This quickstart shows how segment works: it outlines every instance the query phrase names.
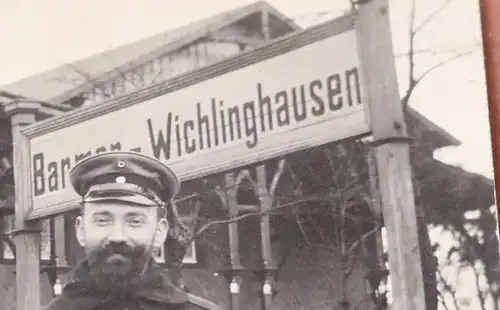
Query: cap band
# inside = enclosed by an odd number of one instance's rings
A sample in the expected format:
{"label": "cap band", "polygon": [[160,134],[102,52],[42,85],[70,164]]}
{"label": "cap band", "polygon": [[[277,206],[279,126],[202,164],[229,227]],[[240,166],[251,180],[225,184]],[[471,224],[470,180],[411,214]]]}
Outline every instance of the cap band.
{"label": "cap band", "polygon": [[[133,173],[122,172],[120,173],[107,173],[100,175],[96,177],[92,180],[92,185],[105,184],[115,183],[124,184],[134,184],[146,189],[146,188],[155,193],[159,193],[163,190],[162,185],[155,181],[154,182],[154,178],[149,178],[142,176],[133,174]],[[120,178],[124,181],[119,181]]]}
{"label": "cap band", "polygon": [[[164,203],[154,192],[138,185],[129,183],[108,183],[106,184],[98,184],[91,187],[83,198],[83,202],[88,202],[104,200],[111,200],[113,199],[127,201],[144,205],[151,205],[163,207]],[[132,197],[137,197],[140,196],[147,199],[135,199]]]}

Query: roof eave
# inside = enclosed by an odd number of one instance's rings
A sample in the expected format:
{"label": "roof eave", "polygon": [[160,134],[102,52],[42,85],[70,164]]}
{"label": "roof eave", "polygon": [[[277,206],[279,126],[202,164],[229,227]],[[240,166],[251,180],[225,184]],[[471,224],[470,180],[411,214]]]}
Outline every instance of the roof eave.
{"label": "roof eave", "polygon": [[285,15],[278,10],[274,7],[265,1],[261,1],[259,2],[258,2],[260,9],[264,10],[265,9],[269,13],[273,15],[285,23],[291,28],[295,31],[299,31],[304,29],[301,27],[290,18]]}
{"label": "roof eave", "polygon": [[[37,115],[45,118],[60,115],[73,109],[72,107],[60,104],[55,104],[38,100],[20,96],[16,94],[5,92],[0,92],[0,103],[3,108],[2,110],[5,114],[10,115],[20,110],[29,110],[36,113]],[[29,107],[25,105],[29,105]]]}
{"label": "roof eave", "polygon": [[425,126],[431,131],[435,132],[445,140],[448,144],[447,146],[459,146],[463,143],[439,126],[414,109],[408,106],[406,110],[408,114],[415,118]]}

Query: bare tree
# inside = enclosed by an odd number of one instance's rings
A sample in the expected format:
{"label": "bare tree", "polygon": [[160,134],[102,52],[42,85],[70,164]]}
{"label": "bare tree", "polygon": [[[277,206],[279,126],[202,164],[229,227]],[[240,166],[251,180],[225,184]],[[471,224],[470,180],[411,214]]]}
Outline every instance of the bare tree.
{"label": "bare tree", "polygon": [[[408,107],[417,87],[427,77],[437,70],[457,60],[470,55],[479,50],[481,46],[480,42],[465,50],[418,49],[418,36],[436,20],[455,0],[447,0],[436,9],[428,14],[419,24],[416,20],[416,13],[418,1],[412,0],[410,6],[410,18],[408,28],[408,46],[407,53],[395,56],[407,60],[408,75],[406,83],[407,88],[402,94],[401,98],[404,108]],[[419,238],[425,283],[426,304],[428,309],[437,309],[436,272],[438,268],[431,244],[427,225],[432,222],[438,222],[449,228],[449,219],[442,218],[442,214],[436,215],[430,207],[420,204],[417,199],[416,203],[419,232]],[[466,223],[457,219],[453,221],[453,228],[461,231],[463,249],[470,248],[476,249],[475,254],[475,260],[481,260],[486,266],[487,280],[491,287],[495,287],[494,283],[498,283],[498,278],[495,274],[494,267],[487,267],[492,264],[495,266],[499,265],[487,258],[486,253],[492,253],[481,246],[460,227],[464,227]],[[413,164],[416,174],[414,178],[417,184],[415,188],[417,196],[423,183],[430,182],[428,186],[432,186],[433,182],[419,176],[419,166],[424,164],[421,160],[418,164],[418,152],[413,152]],[[419,56],[439,55],[441,59],[418,73],[416,68],[420,61]],[[483,217],[481,229],[491,231],[491,221],[493,216],[489,213]],[[495,309],[498,309],[498,291],[491,292],[495,303]],[[451,289],[448,284],[442,283],[445,288]],[[493,241],[489,246],[494,246],[498,241]],[[484,298],[477,296],[483,304]],[[438,275],[439,280],[443,281],[442,277]],[[425,144],[425,140],[419,143]],[[429,220],[429,216],[435,218]],[[460,188],[459,183],[456,188]]]}
{"label": "bare tree", "polygon": [[[220,218],[204,217],[199,214],[190,213],[190,218],[196,217],[198,226],[194,225],[187,234],[191,238],[184,238],[188,243],[218,225],[224,225],[250,217],[259,217],[269,214],[275,217],[291,211],[294,215],[296,224],[302,233],[304,243],[310,246],[340,250],[341,258],[339,263],[342,271],[342,293],[338,305],[340,309],[353,310],[367,303],[375,304],[382,310],[386,304],[383,294],[377,294],[377,288],[387,276],[383,259],[379,258],[383,255],[380,242],[381,215],[372,194],[374,188],[373,179],[375,175],[370,173],[369,163],[366,159],[366,152],[370,145],[356,140],[343,143],[332,144],[292,154],[286,157],[286,162],[282,159],[278,161],[269,189],[255,188],[259,184],[254,184],[255,192],[271,196],[274,203],[272,208],[266,212],[252,211],[230,219],[227,214],[220,214]],[[350,278],[354,270],[364,267],[368,269],[367,278],[374,292],[355,305],[349,300]],[[219,192],[227,190],[216,184],[208,190],[200,190],[197,194],[186,196],[191,200],[202,199],[201,196],[225,196]],[[241,206],[237,206],[251,211],[253,206]],[[205,184],[213,182],[208,180],[200,182]],[[274,166],[273,160],[266,165]],[[315,210],[310,214],[307,210]]]}
{"label": "bare tree", "polygon": [[[408,53],[399,57],[406,57],[408,65],[408,76],[407,83],[408,87],[402,96],[402,103],[405,108],[410,104],[412,96],[420,83],[428,76],[436,70],[457,60],[470,55],[477,51],[481,47],[480,42],[465,51],[441,50],[435,49],[417,50],[417,37],[425,28],[430,26],[435,19],[456,0],[447,0],[433,12],[429,13],[423,21],[417,24],[415,16],[417,7],[417,0],[412,0],[411,5],[409,30],[409,40]],[[420,235],[419,236],[423,266],[425,276],[426,296],[426,302],[428,309],[437,309],[437,296],[434,295],[435,287],[436,271],[438,267],[432,254],[431,245],[427,227],[428,224],[436,220],[428,217],[436,215],[422,204],[416,203]],[[443,59],[425,69],[418,75],[416,69],[418,61],[418,56],[423,54],[440,55],[445,57]],[[455,221],[454,228],[462,232],[463,249],[470,248],[479,248],[478,243],[459,227],[464,227],[466,223],[463,221]],[[482,260],[485,264],[490,263],[484,255],[480,258],[476,254],[476,259]],[[493,287],[495,277],[490,271],[489,282]],[[478,297],[483,308],[484,306],[484,299],[479,292]],[[493,300],[498,300],[498,292],[492,292]],[[444,287],[450,290],[449,285],[443,282]],[[498,301],[494,301],[495,307],[498,310]],[[446,219],[439,220],[446,225]],[[441,282],[445,279],[438,275]],[[489,222],[486,218],[483,224]]]}
{"label": "bare tree", "polygon": [[[454,309],[460,309],[458,298],[456,290],[457,284],[456,280],[454,284],[448,282],[450,281],[443,275],[441,268],[437,268],[436,272],[438,277],[438,281],[441,288],[438,292],[440,298],[440,302],[446,310],[452,309],[448,304],[450,299]],[[456,267],[455,264],[451,259],[455,249],[452,247],[448,252],[446,263],[447,265],[452,267],[452,268]],[[462,268],[458,268],[457,277],[459,276]],[[439,244],[435,246],[439,249]]]}

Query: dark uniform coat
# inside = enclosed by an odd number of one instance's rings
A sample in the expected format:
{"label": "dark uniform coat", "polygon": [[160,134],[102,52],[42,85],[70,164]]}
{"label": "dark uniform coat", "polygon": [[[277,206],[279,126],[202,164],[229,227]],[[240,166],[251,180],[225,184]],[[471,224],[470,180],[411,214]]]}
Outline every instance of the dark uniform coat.
{"label": "dark uniform coat", "polygon": [[115,293],[113,294],[102,290],[98,290],[89,283],[88,273],[85,260],[78,264],[73,274],[73,280],[64,287],[62,294],[54,299],[47,305],[41,308],[44,310],[222,310],[224,309],[211,302],[202,298],[185,292],[177,288],[173,285],[164,269],[153,263],[151,265],[141,281],[127,292]]}

